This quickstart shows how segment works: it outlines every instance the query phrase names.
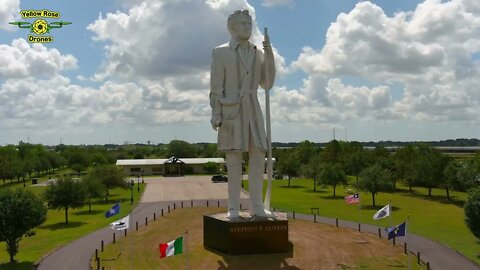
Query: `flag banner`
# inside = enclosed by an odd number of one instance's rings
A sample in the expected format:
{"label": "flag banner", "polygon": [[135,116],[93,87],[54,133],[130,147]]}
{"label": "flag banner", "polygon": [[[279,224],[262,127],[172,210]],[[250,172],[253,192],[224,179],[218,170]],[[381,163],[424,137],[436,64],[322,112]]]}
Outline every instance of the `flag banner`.
{"label": "flag banner", "polygon": [[388,234],[388,240],[389,240],[395,237],[405,236],[406,234],[406,222],[396,226],[390,227],[385,229]]}
{"label": "flag banner", "polygon": [[176,239],[167,243],[162,243],[159,245],[160,253],[160,258],[162,258],[175,255],[182,254],[183,250],[183,237],[180,237]]}
{"label": "flag banner", "polygon": [[345,200],[346,204],[353,204],[360,203],[359,194],[357,193],[349,196],[345,196]]}
{"label": "flag banner", "polygon": [[373,215],[373,219],[376,220],[378,220],[384,218],[388,216],[390,216],[390,205],[388,204],[382,208]]}
{"label": "flag banner", "polygon": [[119,213],[120,211],[120,207],[119,203],[118,203],[113,206],[105,213],[105,217],[108,218]]}
{"label": "flag banner", "polygon": [[129,215],[127,215],[127,216],[121,219],[111,223],[110,225],[113,231],[114,230],[124,230],[129,228]]}

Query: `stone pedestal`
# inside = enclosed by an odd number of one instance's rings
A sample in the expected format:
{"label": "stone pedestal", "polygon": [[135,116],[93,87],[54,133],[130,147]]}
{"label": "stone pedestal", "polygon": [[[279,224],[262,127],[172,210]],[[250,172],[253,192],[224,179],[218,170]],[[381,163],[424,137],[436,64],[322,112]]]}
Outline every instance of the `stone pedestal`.
{"label": "stone pedestal", "polygon": [[288,251],[289,247],[288,236],[288,221],[286,213],[275,213],[276,217],[272,218],[250,217],[247,211],[242,211],[239,218],[232,220],[226,218],[226,212],[204,215],[204,219],[203,223],[204,227],[204,246],[230,255],[251,254],[283,253]]}

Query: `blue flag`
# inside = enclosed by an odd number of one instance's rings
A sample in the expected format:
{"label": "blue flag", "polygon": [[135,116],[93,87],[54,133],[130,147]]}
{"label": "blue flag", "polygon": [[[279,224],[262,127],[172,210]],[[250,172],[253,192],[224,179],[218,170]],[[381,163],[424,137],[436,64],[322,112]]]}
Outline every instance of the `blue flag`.
{"label": "blue flag", "polygon": [[406,222],[396,226],[390,227],[385,229],[388,234],[388,240],[389,240],[395,237],[404,236],[406,235]]}
{"label": "blue flag", "polygon": [[116,204],[112,207],[105,213],[105,217],[108,218],[119,213],[120,211],[120,206],[118,202],[117,204]]}

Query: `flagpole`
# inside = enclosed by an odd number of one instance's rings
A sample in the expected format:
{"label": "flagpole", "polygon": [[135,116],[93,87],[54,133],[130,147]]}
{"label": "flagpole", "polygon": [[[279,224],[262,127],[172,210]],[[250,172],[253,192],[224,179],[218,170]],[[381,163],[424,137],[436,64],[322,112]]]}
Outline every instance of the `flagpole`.
{"label": "flagpole", "polygon": [[389,200],[389,227],[393,226],[392,225],[392,220],[393,208],[391,202],[391,200]]}
{"label": "flagpole", "polygon": [[409,270],[413,269],[411,267],[411,258],[409,250],[408,252],[409,242],[408,244],[409,237],[408,230],[410,214],[408,214],[407,219],[405,225],[405,229],[406,239],[407,251],[406,249],[408,258]]}
{"label": "flagpole", "polygon": [[[125,240],[129,242],[129,246],[128,250],[129,256],[131,263],[130,265],[132,270],[136,268],[134,266],[135,264],[135,257],[132,253],[132,249],[131,246],[132,244],[130,240]],[[131,205],[130,203],[130,207],[131,209],[129,214],[132,220],[133,220],[133,201]],[[130,228],[130,217],[129,219],[128,228]],[[133,260],[132,258],[133,256]]]}
{"label": "flagpole", "polygon": [[188,228],[186,228],[185,231],[185,247],[186,263],[186,270],[189,270],[189,265],[188,248]]}
{"label": "flagpole", "polygon": [[361,220],[361,201],[359,201],[358,208],[358,221],[359,225],[361,222],[360,218]]}

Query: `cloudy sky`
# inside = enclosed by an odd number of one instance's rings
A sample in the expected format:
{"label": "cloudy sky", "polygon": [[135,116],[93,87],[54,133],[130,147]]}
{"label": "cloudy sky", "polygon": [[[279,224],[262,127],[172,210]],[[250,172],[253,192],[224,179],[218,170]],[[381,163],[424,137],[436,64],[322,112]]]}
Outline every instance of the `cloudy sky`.
{"label": "cloudy sky", "polygon": [[[453,138],[480,138],[480,7],[476,0],[402,0],[342,1],[320,0],[144,0],[78,1],[0,0],[0,145],[25,141],[48,144],[96,144],[134,142],[167,143],[174,138],[194,142],[216,142],[216,133],[210,128],[209,85],[209,72],[212,48],[228,41],[230,37],[226,27],[226,18],[234,9],[249,9],[254,18],[253,42],[261,45],[263,27],[267,27],[276,54],[277,76],[271,99],[273,141],[292,142],[306,140],[324,142],[332,139],[334,128],[337,139],[365,141],[394,140],[437,140]],[[27,42],[29,31],[7,23],[13,21],[34,21],[34,19],[22,19],[19,12],[28,9],[48,9],[61,12],[61,20],[74,23],[59,29],[50,30],[55,42],[43,45]],[[264,91],[259,90],[259,98],[264,101]]]}

